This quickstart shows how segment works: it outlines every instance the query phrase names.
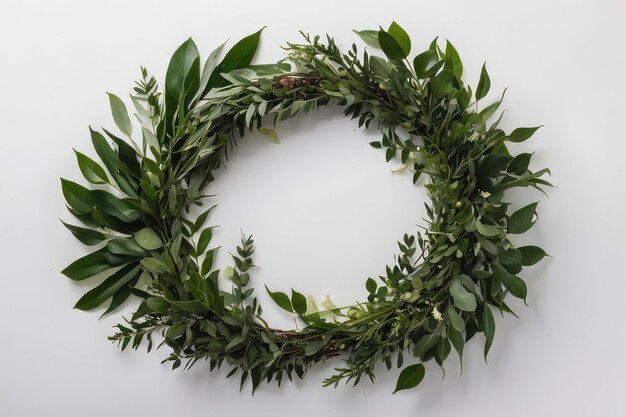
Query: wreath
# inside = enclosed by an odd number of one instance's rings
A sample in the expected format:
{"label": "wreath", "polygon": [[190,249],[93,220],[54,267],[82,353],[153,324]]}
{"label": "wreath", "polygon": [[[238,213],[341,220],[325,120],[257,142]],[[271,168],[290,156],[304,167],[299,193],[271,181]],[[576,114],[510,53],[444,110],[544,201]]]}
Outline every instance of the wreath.
{"label": "wreath", "polygon": [[[346,362],[322,383],[335,386],[341,381],[357,383],[365,376],[373,381],[375,365],[382,361],[388,369],[412,362],[400,372],[394,392],[417,386],[426,374],[423,363],[433,359],[441,367],[453,347],[462,360],[464,345],[478,333],[483,333],[485,358],[495,337],[494,311],[514,313],[504,300],[508,294],[526,301],[527,285],[518,276],[523,267],[535,264],[547,254],[537,246],[515,247],[508,235],[525,233],[536,221],[537,201],[509,214],[510,203],[503,198],[507,190],[528,186],[541,190],[551,184],[542,178],[549,170],[530,171],[531,153],[510,154],[506,144],[528,140],[539,127],[520,127],[508,134],[489,121],[503,101],[479,107],[490,88],[490,79],[484,64],[475,90],[462,82],[463,63],[450,41],[442,48],[436,39],[410,62],[411,40],[395,21],[388,29],[356,31],[371,48],[383,50],[385,58],[352,48],[343,53],[332,38],[303,34],[303,43],[286,43],[287,58],[274,64],[251,64],[263,29],[238,41],[220,60],[222,45],[210,54],[202,69],[196,45],[190,38],[175,51],[168,66],[163,92],[144,67],[131,97],[141,129],[134,134],[125,103],[114,94],[108,94],[113,118],[122,135],[91,130],[91,141],[102,164],[76,151],[79,168],[90,186],[86,187],[62,178],[61,183],[68,210],[83,226],[64,224],[82,244],[99,248],[69,265],[61,273],[76,281],[100,276],[101,282],[79,299],[74,308],[91,311],[110,301],[106,314],[118,308],[133,294],[141,300],[132,316],[119,323],[110,339],[121,347],[137,349],[145,341],[150,352],[155,333],[172,351],[164,361],[187,369],[200,360],[208,360],[211,372],[225,363],[231,367],[228,377],[240,372],[241,386],[250,379],[253,391],[262,383],[304,376],[314,363],[338,356]],[[255,130],[277,142],[276,123],[328,104],[342,106],[345,115],[357,119],[360,127],[369,128],[373,121],[382,138],[369,145],[384,150],[387,162],[398,156],[404,169],[413,171],[413,184],[422,178],[430,200],[423,230],[402,236],[395,261],[378,280],[367,278],[368,299],[343,308],[326,301],[323,310],[300,292],[267,291],[277,306],[297,316],[302,324],[297,330],[275,329],[265,321],[250,283],[254,252],[252,236],[244,236],[232,256],[233,264],[221,272],[233,285],[226,291],[213,260],[217,249],[211,245],[214,227],[206,224],[214,205],[192,217],[189,209],[214,198],[204,193],[216,169],[225,164],[238,139]],[[142,136],[139,145],[131,136]]]}

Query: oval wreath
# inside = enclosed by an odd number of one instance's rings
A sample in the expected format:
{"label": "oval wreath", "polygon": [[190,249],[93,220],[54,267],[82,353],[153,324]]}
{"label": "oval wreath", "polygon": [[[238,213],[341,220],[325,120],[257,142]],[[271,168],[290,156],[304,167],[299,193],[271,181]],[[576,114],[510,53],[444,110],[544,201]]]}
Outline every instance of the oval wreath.
{"label": "oval wreath", "polygon": [[[241,372],[241,385],[249,378],[253,392],[261,383],[303,376],[314,363],[340,355],[346,362],[324,381],[325,386],[351,381],[356,385],[364,375],[373,381],[375,364],[403,367],[405,356],[412,363],[401,370],[395,391],[416,387],[424,377],[424,362],[434,359],[441,366],[453,347],[462,359],[464,344],[481,331],[485,337],[484,354],[488,353],[495,334],[494,310],[513,313],[505,301],[507,294],[526,300],[527,286],[516,274],[547,256],[538,246],[515,247],[508,235],[524,233],[536,222],[536,201],[510,214],[504,191],[528,185],[539,190],[551,184],[541,177],[550,170],[529,171],[530,152],[511,156],[505,143],[526,141],[539,127],[520,127],[508,134],[489,121],[503,99],[480,109],[478,103],[490,90],[490,79],[484,65],[475,91],[462,82],[463,64],[450,41],[441,49],[436,38],[427,50],[408,60],[412,44],[406,32],[395,21],[388,29],[356,31],[368,45],[382,50],[386,58],[358,52],[355,44],[344,54],[332,38],[305,35],[303,44],[287,43],[287,58],[273,65],[251,64],[262,30],[242,39],[220,59],[221,46],[211,53],[202,69],[197,47],[190,38],[174,52],[167,70],[163,92],[144,68],[131,96],[141,128],[141,145],[131,139],[131,122],[123,101],[109,93],[112,116],[124,139],[106,130],[90,132],[93,145],[103,165],[76,151],[79,168],[91,187],[62,179],[62,189],[69,210],[84,226],[65,225],[81,243],[100,248],[69,265],[62,273],[76,281],[98,276],[104,279],[80,299],[74,308],[90,311],[110,300],[107,314],[125,302],[131,294],[141,299],[138,309],[109,337],[123,348],[137,348],[145,341],[150,352],[155,332],[161,333],[173,368],[188,368],[201,359],[210,360],[210,371],[226,362],[232,369],[228,376]],[[220,272],[213,263],[216,248],[210,247],[214,226],[204,226],[214,205],[192,220],[189,214],[191,205],[204,205],[206,186],[214,180],[213,172],[225,163],[237,137],[256,129],[278,143],[276,131],[267,126],[330,103],[342,106],[345,114],[367,129],[373,121],[382,134],[381,140],[369,144],[384,150],[388,162],[399,155],[404,169],[412,170],[415,184],[423,174],[430,201],[423,233],[403,235],[395,262],[379,280],[367,279],[368,300],[343,308],[327,302],[323,311],[299,292],[267,292],[279,307],[296,315],[303,323],[301,330],[274,329],[262,318],[261,309],[249,284],[253,260],[253,238],[244,236],[232,257],[234,264],[222,273],[233,282],[231,291],[220,290]]]}

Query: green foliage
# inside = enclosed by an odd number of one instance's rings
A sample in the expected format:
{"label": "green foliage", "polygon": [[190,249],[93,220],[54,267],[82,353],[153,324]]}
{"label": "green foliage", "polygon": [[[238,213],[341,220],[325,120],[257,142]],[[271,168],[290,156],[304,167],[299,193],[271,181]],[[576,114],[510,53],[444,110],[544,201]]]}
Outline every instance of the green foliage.
{"label": "green foliage", "polygon": [[[222,45],[212,52],[201,69],[198,48],[190,38],[175,51],[168,66],[163,90],[144,67],[130,97],[141,129],[133,133],[126,105],[116,95],[108,94],[114,121],[129,142],[107,131],[89,130],[100,163],[76,151],[79,169],[87,181],[97,186],[87,187],[62,178],[61,183],[68,209],[81,226],[63,223],[80,242],[96,249],[72,263],[61,272],[72,280],[104,279],[77,302],[76,309],[93,310],[109,302],[105,315],[135,296],[140,300],[136,311],[117,327],[111,339],[123,349],[146,345],[150,352],[155,333],[172,352],[163,362],[186,369],[205,359],[211,371],[225,364],[255,391],[262,383],[304,377],[313,364],[339,355],[346,362],[322,383],[329,386],[348,381],[356,385],[365,377],[373,381],[375,366],[382,361],[388,369],[403,366],[405,356],[418,362],[401,370],[394,393],[417,386],[426,373],[422,363],[433,359],[441,367],[454,347],[462,363],[465,342],[481,331],[485,337],[485,358],[496,336],[493,311],[512,312],[505,301],[508,294],[526,300],[527,288],[519,273],[547,256],[543,249],[533,245],[516,248],[508,235],[526,233],[536,222],[537,202],[509,214],[508,191],[527,186],[542,190],[551,185],[543,178],[550,170],[530,171],[531,152],[512,155],[506,144],[527,141],[539,128],[518,128],[507,134],[492,119],[503,99],[481,108],[475,103],[487,96],[491,82],[484,65],[475,91],[462,81],[463,65],[458,52],[449,41],[442,50],[436,38],[425,51],[411,52],[415,48],[405,30],[394,22],[386,29],[355,32],[369,45],[383,50],[387,60],[353,48],[342,53],[332,38],[304,35],[304,43],[287,43],[287,58],[277,63],[254,65],[252,61],[259,44],[261,30],[239,41],[220,59]],[[266,289],[274,303],[301,322],[296,330],[273,329],[266,321],[251,284],[255,240],[245,235],[232,255],[232,264],[220,271],[214,264],[216,251],[210,217],[214,204],[208,205],[195,220],[189,217],[190,207],[206,205],[206,190],[218,168],[227,161],[239,137],[256,130],[278,144],[277,123],[327,104],[341,105],[346,116],[356,119],[360,127],[378,129],[381,137],[369,145],[384,152],[387,161],[398,157],[415,182],[424,177],[429,200],[423,232],[405,234],[398,243],[399,253],[381,277],[366,279],[367,300],[339,308],[327,302],[324,312],[310,307],[304,295],[292,289],[290,294]],[[140,138],[137,146],[130,135]]]}

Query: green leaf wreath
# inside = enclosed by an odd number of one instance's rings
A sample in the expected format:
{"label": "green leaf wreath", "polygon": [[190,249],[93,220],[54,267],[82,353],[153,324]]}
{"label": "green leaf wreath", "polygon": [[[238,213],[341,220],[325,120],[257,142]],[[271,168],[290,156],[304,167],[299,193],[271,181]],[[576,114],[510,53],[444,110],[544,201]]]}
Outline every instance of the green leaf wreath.
{"label": "green leaf wreath", "polygon": [[[504,198],[506,190],[528,186],[541,190],[551,184],[542,178],[549,170],[529,171],[530,153],[510,155],[506,142],[521,142],[531,137],[539,127],[521,127],[508,134],[489,121],[503,100],[482,107],[478,104],[490,90],[490,79],[484,65],[475,91],[462,82],[463,64],[451,42],[442,49],[436,39],[410,61],[411,39],[395,21],[388,29],[356,31],[369,46],[383,51],[385,58],[352,48],[343,53],[330,36],[324,40],[304,34],[304,42],[286,44],[287,57],[276,64],[251,64],[259,43],[261,30],[241,40],[220,59],[222,46],[212,52],[202,67],[196,44],[189,38],[173,53],[162,90],[143,67],[131,98],[141,130],[135,133],[124,101],[109,93],[112,115],[122,137],[107,130],[90,132],[100,163],[77,151],[78,165],[90,187],[62,179],[62,188],[68,210],[83,226],[64,224],[81,243],[98,248],[65,268],[62,273],[75,281],[98,277],[104,279],[75,303],[79,310],[93,310],[110,301],[105,314],[113,311],[133,295],[141,300],[132,316],[116,326],[116,333],[109,338],[123,348],[137,348],[145,341],[150,352],[155,331],[172,351],[164,361],[187,369],[201,359],[209,362],[210,371],[226,363],[230,368],[229,377],[239,372],[242,386],[249,378],[253,392],[261,383],[303,377],[314,363],[339,356],[345,363],[323,382],[325,386],[351,381],[356,384],[365,376],[373,381],[376,363],[383,362],[388,369],[410,362],[400,373],[395,391],[416,387],[425,376],[424,362],[434,359],[441,367],[453,347],[462,359],[464,344],[481,331],[485,336],[484,355],[488,353],[495,334],[494,311],[513,313],[505,301],[507,294],[526,300],[527,286],[518,276],[524,266],[536,265],[547,254],[537,246],[515,247],[508,235],[526,233],[536,221],[536,201],[510,214],[509,204]],[[347,307],[337,307],[327,301],[322,312],[300,292],[267,291],[278,306],[298,317],[302,324],[298,330],[273,329],[265,320],[250,283],[254,252],[252,236],[244,236],[232,256],[233,264],[221,273],[232,281],[232,289],[221,289],[212,238],[214,226],[206,225],[214,205],[204,205],[214,197],[204,193],[214,178],[213,173],[226,162],[238,139],[255,130],[277,142],[276,123],[328,104],[338,105],[362,127],[376,126],[382,137],[369,145],[384,150],[387,162],[398,156],[416,184],[422,176],[430,201],[423,231],[402,236],[395,261],[378,280],[367,278],[368,299]],[[195,218],[189,214],[193,205],[209,207]]]}

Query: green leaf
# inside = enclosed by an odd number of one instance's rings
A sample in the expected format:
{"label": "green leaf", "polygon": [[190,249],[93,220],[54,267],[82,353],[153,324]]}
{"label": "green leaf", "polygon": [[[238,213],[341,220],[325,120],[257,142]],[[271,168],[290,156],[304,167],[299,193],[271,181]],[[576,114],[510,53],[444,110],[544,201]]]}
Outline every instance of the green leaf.
{"label": "green leaf", "polygon": [[520,209],[515,212],[508,218],[507,227],[508,232],[514,234],[521,234],[526,232],[533,226],[534,222],[534,217],[536,213],[536,209],[538,202],[534,202]]}
{"label": "green leaf", "polygon": [[220,75],[223,73],[228,73],[236,69],[247,67],[251,63],[259,44],[261,34],[264,28],[261,28],[260,30],[242,39],[229,50],[223,59],[216,67],[213,71],[205,89],[205,94],[212,88],[217,88],[225,85],[229,82]]}
{"label": "green leaf", "polygon": [[146,304],[149,309],[155,312],[163,314],[167,313],[171,305],[165,298],[161,297],[151,297],[146,300]]}
{"label": "green leaf", "polygon": [[[265,285],[266,290],[275,303],[284,310],[293,313],[294,311],[292,308],[290,299],[285,293],[279,292],[274,292],[270,291],[268,287]],[[305,301],[305,308],[306,306],[306,299]]]}
{"label": "green leaf", "polygon": [[544,257],[549,256],[542,248],[535,246],[524,246],[517,249],[521,252],[522,257],[521,261],[521,265],[526,266],[530,266],[534,265],[543,259]]}
{"label": "green leaf", "polygon": [[169,326],[166,332],[166,337],[172,340],[176,339],[181,336],[185,334],[187,327],[185,323],[176,323],[175,325]]}
{"label": "green leaf", "polygon": [[74,307],[81,310],[86,311],[94,309],[98,307],[110,298],[122,287],[140,274],[140,268],[137,263],[133,263],[126,266],[117,271],[96,287],[88,292],[78,301]]}
{"label": "green leaf", "polygon": [[399,25],[394,21],[393,21],[389,28],[387,32],[393,37],[401,48],[405,57],[409,55],[411,50],[411,41],[409,36],[405,30]]}
{"label": "green leaf", "polygon": [[483,224],[481,221],[477,220],[476,223],[476,228],[478,232],[484,236],[489,237],[493,237],[499,235],[501,229],[497,227],[496,226]]}
{"label": "green leaf", "polygon": [[113,267],[122,265],[131,261],[136,258],[118,255],[113,254],[105,247],[80,258],[60,272],[72,280],[83,280],[91,277],[99,273],[107,270]]}
{"label": "green leaf", "polygon": [[437,52],[433,50],[428,50],[416,56],[413,61],[414,69],[418,78],[422,79],[426,79],[432,77],[440,69],[443,64],[443,61],[440,61]]}
{"label": "green leaf", "polygon": [[110,174],[118,185],[121,191],[132,197],[136,196],[137,192],[137,187],[124,171],[120,158],[111,147],[103,135],[95,131],[90,128],[91,137],[94,148]]}
{"label": "green leaf", "polygon": [[386,56],[390,59],[400,60],[404,59],[407,55],[394,37],[390,34],[382,29],[380,29],[378,33],[378,40],[382,49]]}
{"label": "green leaf", "polygon": [[448,338],[453,346],[457,352],[459,356],[461,367],[462,370],[463,357],[463,353],[465,341],[462,332],[458,331],[452,326],[448,326]]}
{"label": "green leaf", "polygon": [[71,225],[61,221],[66,228],[82,243],[88,246],[92,246],[97,244],[108,238],[107,235],[92,229]]}
{"label": "green leaf", "polygon": [[455,277],[451,280],[450,287],[450,294],[452,295],[454,303],[460,310],[465,311],[472,312],[476,310],[477,305],[476,301],[475,296],[466,289],[461,283],[459,277]]}
{"label": "green leaf", "polygon": [[398,378],[395,390],[393,391],[394,395],[398,391],[415,388],[423,379],[425,375],[425,369],[422,363],[418,363],[420,364],[415,364],[405,367],[401,372]]}
{"label": "green leaf", "polygon": [[259,133],[264,134],[262,135],[266,136],[276,144],[280,144],[280,141],[278,137],[277,133],[274,129],[261,127],[263,128],[258,128]]}
{"label": "green leaf", "polygon": [[199,74],[194,74],[191,72],[195,69],[199,71],[199,55],[197,47],[193,40],[189,38],[182,44],[177,49],[171,57],[166,74],[165,83],[166,94],[170,97],[170,101],[177,102],[183,91],[184,91],[185,83],[188,77],[197,77],[199,82]]}
{"label": "green leaf", "polygon": [[524,127],[515,129],[508,137],[507,140],[511,142],[515,142],[517,143],[522,142],[530,138],[538,129],[543,126],[538,126],[536,127]]}
{"label": "green leaf", "polygon": [[478,86],[476,90],[476,100],[480,100],[486,96],[489,90],[491,85],[490,78],[486,69],[485,63],[481,70]]}
{"label": "green leaf", "polygon": [[298,292],[292,289],[291,304],[293,306],[293,310],[298,314],[305,314],[307,309],[307,302],[305,296]]}
{"label": "green leaf", "polygon": [[488,304],[484,303],[483,305],[482,326],[484,334],[486,338],[484,348],[484,357],[486,361],[487,356],[495,336],[495,320],[492,312]]}
{"label": "green leaf", "polygon": [[147,227],[138,231],[134,234],[134,238],[141,247],[147,250],[155,250],[160,248],[164,245],[162,241],[158,234],[148,227]]}
{"label": "green leaf", "polygon": [[202,228],[208,217],[211,212],[217,205],[213,205],[198,216],[195,222],[193,227],[193,231],[194,233],[198,231]]}
{"label": "green leaf", "polygon": [[106,246],[109,251],[114,254],[121,255],[125,255],[135,257],[144,257],[148,253],[131,238],[123,237],[115,237],[107,242]]}
{"label": "green leaf", "polygon": [[378,40],[378,31],[376,30],[364,30],[360,31],[354,30],[352,31],[357,34],[365,43],[376,48],[380,48],[380,44]]}
{"label": "green leaf", "polygon": [[429,83],[433,97],[438,98],[442,98],[446,97],[457,89],[457,80],[455,75],[450,70],[445,69],[432,78]]}
{"label": "green leaf", "polygon": [[85,155],[75,150],[74,151],[76,155],[78,164],[81,172],[87,181],[96,184],[104,184],[109,182],[108,176],[102,167],[96,162],[92,159]]}
{"label": "green leaf", "polygon": [[479,177],[483,177],[496,178],[502,175],[502,170],[506,169],[511,159],[509,156],[496,153],[491,153],[482,159],[480,163],[478,171],[479,173]]}
{"label": "green leaf", "polygon": [[128,113],[127,109],[123,101],[117,96],[111,93],[107,93],[109,98],[112,115],[115,123],[120,130],[120,131],[130,137],[132,132],[132,127],[130,119]]}
{"label": "green leaf", "polygon": [[198,240],[197,253],[198,256],[204,253],[204,252],[208,246],[212,238],[212,229],[213,228],[210,227],[206,228],[202,231]]}
{"label": "green leaf", "polygon": [[367,291],[371,294],[373,294],[375,293],[377,288],[377,284],[375,280],[370,277],[366,280],[366,287]]}
{"label": "green leaf", "polygon": [[463,332],[465,329],[465,322],[459,313],[451,306],[449,306],[446,311],[450,322],[452,326],[455,329],[460,332]]}
{"label": "green leaf", "polygon": [[456,77],[460,80],[462,76],[463,71],[463,67],[462,62],[458,53],[452,44],[448,41],[446,41],[445,59],[446,61],[445,67],[452,71]]}
{"label": "green leaf", "polygon": [[520,264],[522,257],[520,251],[514,248],[510,248],[505,250],[500,249],[498,256],[500,263],[507,265],[511,265]]}
{"label": "green leaf", "polygon": [[500,280],[506,289],[514,296],[521,299],[526,300],[527,292],[527,287],[524,281],[518,277],[511,275],[497,260],[492,265],[493,274],[495,278]]}
{"label": "green leaf", "polygon": [[532,154],[530,153],[523,153],[514,157],[508,165],[507,172],[517,175],[522,175],[527,172]]}
{"label": "green leaf", "polygon": [[106,315],[116,310],[120,306],[128,299],[131,294],[131,286],[127,285],[118,290],[112,297],[111,302],[109,306],[106,310],[100,317],[101,318]]}

